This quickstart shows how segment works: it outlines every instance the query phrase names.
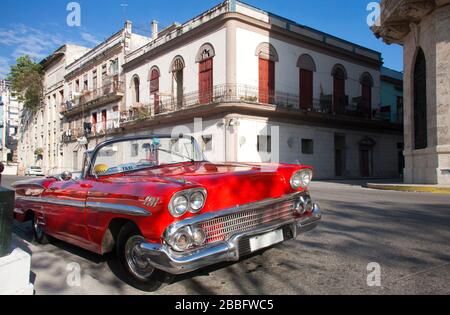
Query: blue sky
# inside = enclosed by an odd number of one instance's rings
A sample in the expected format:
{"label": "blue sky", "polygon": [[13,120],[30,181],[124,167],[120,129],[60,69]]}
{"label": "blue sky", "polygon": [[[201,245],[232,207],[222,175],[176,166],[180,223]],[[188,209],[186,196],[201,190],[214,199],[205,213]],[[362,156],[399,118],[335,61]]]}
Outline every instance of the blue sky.
{"label": "blue sky", "polygon": [[[2,0],[0,4],[1,8],[0,31],[0,78],[5,76],[9,71],[9,65],[14,62],[15,58],[23,54],[28,54],[39,60],[46,56],[66,42],[80,44],[91,47],[119,30],[122,26],[125,19],[130,19],[138,33],[150,34],[150,20],[157,19],[163,28],[175,21],[183,22],[221,2],[221,0],[106,0],[77,0],[81,7],[81,27],[69,27],[66,22],[68,0],[41,0],[37,1],[21,0]],[[332,0],[247,0],[244,2],[284,17],[375,50],[382,52],[386,66],[398,70],[402,70],[402,48],[397,45],[388,46],[375,38],[367,25],[367,4],[373,0],[354,0],[348,1]],[[121,5],[126,3],[127,7]]]}

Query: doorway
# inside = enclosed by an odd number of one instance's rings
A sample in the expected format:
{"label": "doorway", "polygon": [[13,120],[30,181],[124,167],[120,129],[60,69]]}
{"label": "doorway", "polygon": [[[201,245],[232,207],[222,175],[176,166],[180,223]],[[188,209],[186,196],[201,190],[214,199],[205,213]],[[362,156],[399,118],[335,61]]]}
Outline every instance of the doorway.
{"label": "doorway", "polygon": [[360,141],[359,145],[360,149],[360,176],[363,177],[372,177],[373,175],[373,150],[376,143],[374,140],[369,137],[365,137],[364,139]]}

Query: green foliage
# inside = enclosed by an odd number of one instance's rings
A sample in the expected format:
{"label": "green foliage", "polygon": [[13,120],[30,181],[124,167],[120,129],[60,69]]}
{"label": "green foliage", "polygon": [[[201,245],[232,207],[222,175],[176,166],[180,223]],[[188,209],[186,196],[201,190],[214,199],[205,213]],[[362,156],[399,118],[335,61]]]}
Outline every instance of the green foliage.
{"label": "green foliage", "polygon": [[44,152],[45,151],[41,148],[37,148],[34,153],[36,157],[37,156],[42,156]]}
{"label": "green foliage", "polygon": [[41,65],[37,63],[29,56],[25,55],[17,59],[15,65],[11,66],[11,71],[7,78],[10,82],[13,93],[24,105],[24,107],[34,113],[37,111],[41,103],[43,95],[43,73]]}

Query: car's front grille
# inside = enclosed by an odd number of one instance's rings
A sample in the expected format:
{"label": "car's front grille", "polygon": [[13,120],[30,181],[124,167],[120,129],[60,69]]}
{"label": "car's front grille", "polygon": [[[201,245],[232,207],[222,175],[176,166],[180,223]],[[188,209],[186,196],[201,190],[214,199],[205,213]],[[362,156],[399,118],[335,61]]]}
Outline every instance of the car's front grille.
{"label": "car's front grille", "polygon": [[291,200],[276,204],[266,208],[249,210],[223,216],[200,223],[200,227],[204,229],[207,237],[206,242],[208,244],[226,240],[230,237],[238,233],[249,231],[256,228],[261,225],[279,221],[281,222],[290,220],[295,216],[293,208],[294,202]]}

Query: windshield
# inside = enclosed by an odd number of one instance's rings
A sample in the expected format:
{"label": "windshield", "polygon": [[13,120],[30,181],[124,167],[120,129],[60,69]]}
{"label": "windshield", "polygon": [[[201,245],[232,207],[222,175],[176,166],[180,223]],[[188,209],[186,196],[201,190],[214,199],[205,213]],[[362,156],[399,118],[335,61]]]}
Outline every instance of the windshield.
{"label": "windshield", "polygon": [[131,139],[121,140],[102,147],[97,151],[94,160],[92,174],[99,176],[111,175],[139,170],[166,165],[188,162],[202,161],[204,160],[202,152],[200,151],[194,138],[190,137],[173,138],[168,136],[166,137],[151,137],[143,139]]}

